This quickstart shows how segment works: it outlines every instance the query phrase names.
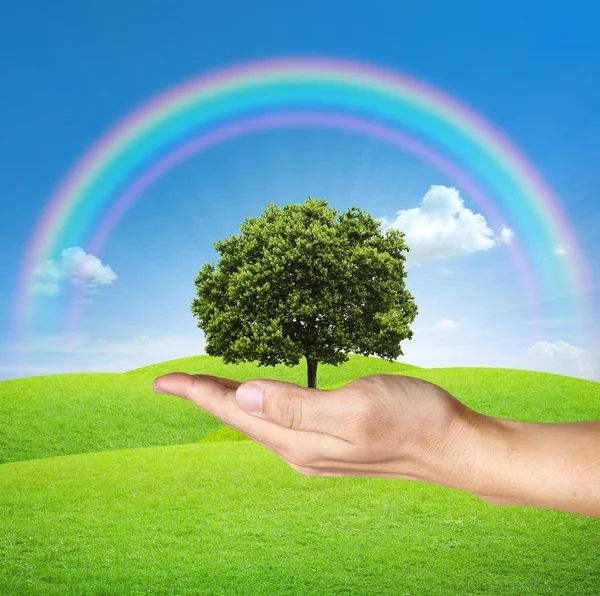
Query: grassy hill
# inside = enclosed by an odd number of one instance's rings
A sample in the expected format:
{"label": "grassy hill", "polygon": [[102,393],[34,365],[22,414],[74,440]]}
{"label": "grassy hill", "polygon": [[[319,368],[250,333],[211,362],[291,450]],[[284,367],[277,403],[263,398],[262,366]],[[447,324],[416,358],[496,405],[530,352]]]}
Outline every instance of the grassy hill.
{"label": "grassy hill", "polygon": [[463,492],[421,483],[389,479],[306,477],[298,474],[274,454],[251,441],[123,450],[0,465],[0,594],[85,595],[147,594],[152,595],[351,595],[375,594],[390,595],[571,594],[597,596],[600,583],[600,520],[559,512],[521,508],[492,507]]}
{"label": "grassy hill", "polygon": [[[273,378],[306,385],[306,365],[304,361],[296,367],[258,367],[253,364],[226,365],[218,358],[199,356],[154,365],[122,374],[80,374],[37,377],[0,382],[0,463],[99,451],[193,443],[199,441],[246,440],[245,436],[223,427],[220,422],[191,403],[175,397],[154,394],[150,386],[154,377],[171,372],[204,373],[243,381],[253,378]],[[349,362],[338,367],[319,366],[317,385],[321,388],[337,388],[356,378],[370,374],[385,373],[405,374],[425,379],[444,387],[470,407],[487,415],[533,421],[552,422],[600,418],[600,384],[556,375],[499,369],[456,368],[452,369],[423,369],[400,363],[391,363],[380,359],[351,355]]]}
{"label": "grassy hill", "polygon": [[[0,509],[0,595],[214,594],[253,595],[340,594],[424,595],[433,594],[571,594],[597,596],[600,583],[600,520],[561,512],[487,505],[472,495],[442,487],[400,480],[301,476],[273,453],[232,430],[187,401],[151,392],[154,377],[174,371],[209,374],[241,380],[264,377],[305,384],[306,364],[294,368],[223,365],[220,359],[203,356],[158,364],[122,374],[59,375],[0,382]],[[493,416],[545,422],[600,418],[600,384],[555,375],[498,369],[424,369],[354,355],[343,367],[319,367],[319,388],[335,388],[361,376],[378,373],[406,374],[438,383],[474,409]]]}

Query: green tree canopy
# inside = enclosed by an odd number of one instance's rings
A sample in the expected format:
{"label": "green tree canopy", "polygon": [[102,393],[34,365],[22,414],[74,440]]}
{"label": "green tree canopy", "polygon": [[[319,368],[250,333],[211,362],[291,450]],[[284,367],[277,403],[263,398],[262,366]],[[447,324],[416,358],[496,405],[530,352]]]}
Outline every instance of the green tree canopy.
{"label": "green tree canopy", "polygon": [[246,218],[240,228],[241,234],[213,243],[221,258],[217,265],[205,263],[195,280],[197,296],[192,303],[192,311],[205,335],[207,355],[222,357],[225,363],[258,362],[258,366],[282,364],[295,367],[303,357],[308,363],[308,387],[316,387],[317,363],[337,365],[348,360],[347,353],[374,355],[393,361],[403,354],[400,342],[413,336],[409,327],[418,313],[412,295],[405,288],[404,252],[408,250],[401,232],[391,229],[383,234],[377,221],[361,209],[353,207],[342,213],[328,206],[327,201],[310,198],[303,204],[286,205],[281,209],[271,202],[259,218]]}

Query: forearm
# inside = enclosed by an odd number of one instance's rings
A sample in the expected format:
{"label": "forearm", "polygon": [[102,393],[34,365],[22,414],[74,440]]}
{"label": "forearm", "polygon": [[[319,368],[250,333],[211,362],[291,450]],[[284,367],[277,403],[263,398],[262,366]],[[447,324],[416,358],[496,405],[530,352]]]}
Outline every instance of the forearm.
{"label": "forearm", "polygon": [[475,449],[470,465],[475,474],[471,486],[466,489],[490,504],[527,506],[566,511],[600,518],[600,421],[547,424],[515,421],[479,416],[470,437],[465,445],[465,449]]}

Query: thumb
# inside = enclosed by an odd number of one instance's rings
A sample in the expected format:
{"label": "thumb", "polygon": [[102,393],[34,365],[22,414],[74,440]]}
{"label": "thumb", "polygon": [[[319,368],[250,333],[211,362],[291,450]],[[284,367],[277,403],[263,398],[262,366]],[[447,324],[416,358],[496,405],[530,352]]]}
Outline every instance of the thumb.
{"label": "thumb", "polygon": [[334,418],[332,410],[333,401],[331,397],[332,392],[302,387],[288,382],[260,379],[246,382],[240,385],[236,391],[236,401],[240,408],[251,414],[286,428],[298,430],[327,432],[327,427],[331,426],[331,422]]}

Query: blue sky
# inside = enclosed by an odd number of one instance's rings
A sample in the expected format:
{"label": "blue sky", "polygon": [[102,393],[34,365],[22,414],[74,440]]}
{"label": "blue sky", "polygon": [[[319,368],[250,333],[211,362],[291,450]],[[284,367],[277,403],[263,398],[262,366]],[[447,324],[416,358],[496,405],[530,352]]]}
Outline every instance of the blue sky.
{"label": "blue sky", "polygon": [[[235,140],[192,158],[158,181],[118,225],[98,259],[95,291],[87,296],[76,328],[67,336],[58,318],[61,294],[40,297],[41,310],[31,336],[16,346],[9,340],[10,308],[19,262],[38,217],[61,179],[95,140],[143,102],[190,77],[251,59],[299,55],[340,57],[374,63],[418,77],[469,105],[503,131],[528,157],[559,197],[592,271],[594,291],[590,301],[599,306],[600,147],[600,43],[597,39],[595,4],[572,2],[560,10],[545,3],[318,2],[286,3],[117,2],[96,0],[84,3],[66,1],[49,8],[46,2],[17,2],[5,9],[0,28],[0,72],[4,90],[0,115],[0,202],[0,378],[75,371],[121,371],[158,361],[202,353],[204,340],[190,313],[194,276],[204,262],[216,260],[212,242],[237,232],[244,217],[258,216],[265,205],[303,202],[307,196],[325,197],[336,210],[358,205],[376,217],[405,226],[414,238],[427,221],[419,217],[424,202],[436,196],[447,208],[463,198],[461,209],[482,210],[440,173],[406,152],[349,132],[315,130],[263,132]],[[413,340],[404,344],[405,361],[422,366],[504,366],[548,371],[600,380],[599,329],[591,321],[584,331],[570,313],[534,322],[500,231],[487,219],[495,243],[490,249],[480,231],[440,211],[438,220],[447,226],[446,259],[430,247],[416,246],[412,253],[422,255],[423,262],[409,269],[408,284],[420,307]],[[471,249],[461,255],[454,249],[466,240]]]}

